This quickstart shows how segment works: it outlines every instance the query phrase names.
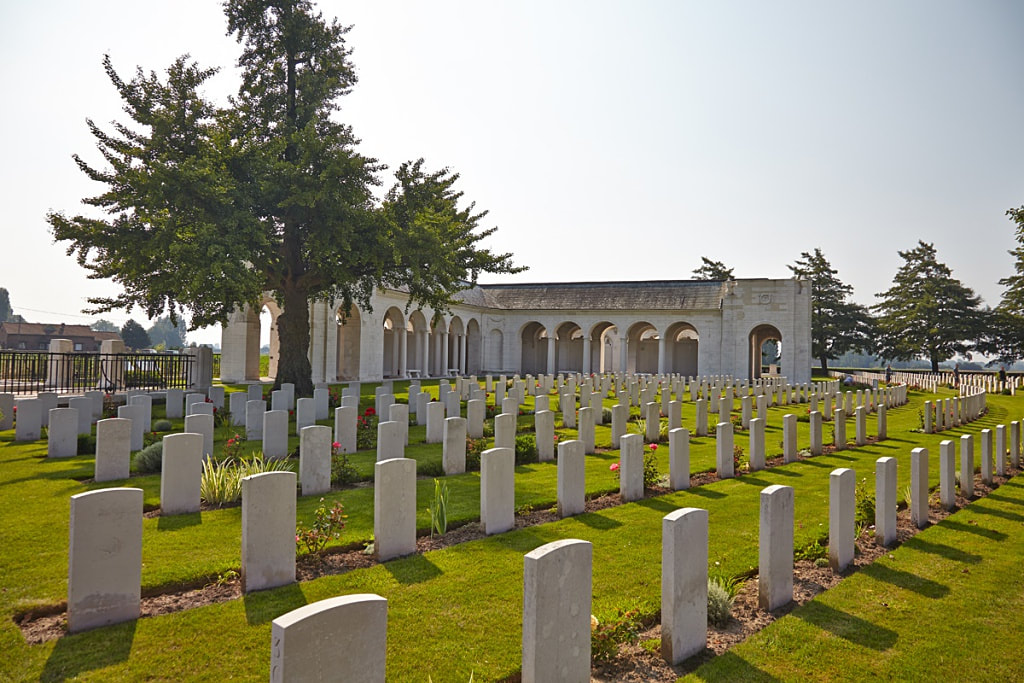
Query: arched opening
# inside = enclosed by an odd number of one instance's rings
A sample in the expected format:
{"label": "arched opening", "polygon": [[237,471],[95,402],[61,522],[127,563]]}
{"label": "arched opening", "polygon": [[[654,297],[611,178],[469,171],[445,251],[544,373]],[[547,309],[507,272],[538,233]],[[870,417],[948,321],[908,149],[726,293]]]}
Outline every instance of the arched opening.
{"label": "arched opening", "polygon": [[[280,344],[277,323],[282,311],[274,299],[266,299],[262,302],[258,315],[258,321],[259,329],[257,337],[258,341],[256,345],[248,346],[247,361],[246,359],[247,374],[258,380],[263,377],[276,378],[277,370],[280,353]],[[261,358],[264,353],[268,355],[268,366],[264,376],[261,366]]]}
{"label": "arched opening", "polygon": [[456,371],[458,375],[463,375],[468,374],[465,369],[466,367],[466,361],[465,357],[467,352],[465,330],[464,324],[462,320],[459,316],[454,316],[448,326],[448,352],[447,367]]}
{"label": "arched opening", "polygon": [[591,327],[589,334],[590,339],[589,350],[589,359],[584,351],[584,372],[597,373],[615,372],[621,369],[617,360],[618,358],[619,342],[618,329],[612,322],[602,321]]}
{"label": "arched opening", "polygon": [[776,327],[769,324],[761,324],[752,329],[749,335],[750,349],[750,378],[755,379],[765,375],[776,375],[780,373],[782,346],[782,335]]}
{"label": "arched opening", "polygon": [[558,373],[565,372],[583,372],[583,332],[579,325],[573,322],[564,322],[556,328],[556,354],[554,371]]}
{"label": "arched opening", "polygon": [[353,305],[346,316],[344,309],[339,307],[335,313],[338,330],[337,355],[338,379],[346,381],[357,381],[360,377],[361,316],[358,308]]}
{"label": "arched opening", "polygon": [[520,374],[531,374],[535,375],[545,373],[547,368],[548,344],[548,335],[544,326],[537,322],[530,322],[521,328],[521,361],[519,370]]}
{"label": "arched opening", "polygon": [[661,338],[656,328],[648,322],[637,322],[630,327],[627,334],[627,372],[653,374],[658,372],[658,346]]}
{"label": "arched opening", "polygon": [[696,329],[692,324],[685,322],[677,322],[667,328],[665,335],[667,341],[666,354],[665,373],[675,373],[687,376],[698,376],[698,359],[699,335]]}
{"label": "arched opening", "polygon": [[470,319],[467,324],[466,337],[467,350],[466,359],[467,363],[466,368],[466,373],[471,375],[480,374],[482,367],[482,344],[480,327],[478,322],[474,319]]}
{"label": "arched opening", "polygon": [[422,311],[416,310],[410,314],[407,326],[407,373],[412,374],[418,374],[426,377],[429,371],[428,354],[428,343],[429,327],[425,316]]}
{"label": "arched opening", "polygon": [[390,307],[385,313],[383,320],[383,353],[382,372],[384,377],[405,377],[406,356],[407,352],[406,323],[402,312],[396,307]]}
{"label": "arched opening", "polygon": [[504,365],[504,349],[503,334],[501,330],[494,328],[488,334],[487,368],[496,371],[503,371],[506,369]]}

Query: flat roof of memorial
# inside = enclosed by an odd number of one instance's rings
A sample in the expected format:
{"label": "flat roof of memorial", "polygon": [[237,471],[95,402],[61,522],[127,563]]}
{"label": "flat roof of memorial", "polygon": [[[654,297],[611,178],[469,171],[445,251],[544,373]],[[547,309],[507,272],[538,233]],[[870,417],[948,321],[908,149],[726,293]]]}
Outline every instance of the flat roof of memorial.
{"label": "flat roof of memorial", "polygon": [[474,289],[461,293],[456,297],[468,304],[508,310],[706,310],[719,308],[725,292],[726,281],[682,280],[653,280],[644,281],[540,283],[480,284]]}

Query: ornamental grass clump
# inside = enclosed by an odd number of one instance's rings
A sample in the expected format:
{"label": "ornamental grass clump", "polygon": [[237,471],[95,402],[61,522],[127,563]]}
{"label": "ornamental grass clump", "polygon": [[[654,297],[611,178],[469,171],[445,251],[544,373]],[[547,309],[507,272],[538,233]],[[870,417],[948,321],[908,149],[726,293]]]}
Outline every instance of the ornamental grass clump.
{"label": "ornamental grass clump", "polygon": [[447,483],[435,478],[434,481],[434,494],[433,505],[428,508],[431,518],[431,539],[435,532],[441,537],[447,532],[448,518],[448,509],[449,493]]}
{"label": "ornamental grass clump", "polygon": [[240,502],[242,494],[242,479],[252,475],[278,471],[292,471],[292,464],[284,460],[266,460],[261,453],[249,460],[236,460],[230,457],[220,462],[210,459],[204,460],[200,486],[201,500],[212,506],[219,507]]}
{"label": "ornamental grass clump", "polygon": [[735,583],[718,576],[710,576],[707,583],[707,612],[708,622],[718,628],[722,628],[728,623],[735,600]]}

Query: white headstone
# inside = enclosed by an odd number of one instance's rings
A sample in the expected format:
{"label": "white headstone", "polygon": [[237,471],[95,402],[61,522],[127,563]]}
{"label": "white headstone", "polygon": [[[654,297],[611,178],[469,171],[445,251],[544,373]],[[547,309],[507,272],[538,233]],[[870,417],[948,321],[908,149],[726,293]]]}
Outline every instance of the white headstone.
{"label": "white headstone", "polygon": [[202,473],[202,463],[204,452],[203,435],[196,433],[180,433],[163,436],[163,445],[161,475],[161,514],[166,516],[199,512],[201,500],[200,488]]}
{"label": "white headstone", "polygon": [[563,518],[584,512],[585,506],[585,456],[583,444],[578,440],[570,440],[558,444],[557,475],[557,506],[559,517]]}
{"label": "white headstone", "polygon": [[242,481],[242,523],[241,584],[244,593],[287,585],[295,582],[296,478],[295,472],[274,471],[244,477]]}
{"label": "white headstone", "polygon": [[794,507],[794,488],[786,486],[771,485],[760,492],[759,572],[758,577],[758,604],[763,610],[771,611],[790,603],[793,598]]}
{"label": "white headstone", "polygon": [[397,458],[376,462],[375,467],[374,490],[374,532],[375,550],[381,562],[416,552],[416,461],[408,458]]}
{"label": "white headstone", "polygon": [[77,455],[77,447],[79,411],[73,408],[54,408],[49,411],[48,444],[47,456],[52,458],[57,457],[72,457]]}
{"label": "white headstone", "polygon": [[264,458],[268,459],[283,459],[288,457],[288,412],[284,410],[271,410],[263,414],[262,446]]}
{"label": "white headstone", "polygon": [[485,451],[481,454],[480,493],[481,521],[485,534],[490,535],[504,532],[514,528],[514,472],[515,460],[513,448],[497,447]]}
{"label": "white headstone", "polygon": [[661,632],[661,652],[666,661],[674,665],[704,650],[707,644],[708,520],[708,510],[693,508],[683,508],[670,513],[663,518],[662,527]]}
{"label": "white headstone", "polygon": [[331,468],[332,462],[331,453],[332,435],[330,427],[319,425],[313,425],[302,428],[299,435],[300,440],[299,451],[300,455],[299,470],[299,478],[302,496],[315,495],[321,495],[329,491],[331,487]]}
{"label": "white headstone", "polygon": [[130,474],[130,452],[131,424],[130,420],[119,418],[110,418],[98,421],[96,429],[95,479],[98,482],[110,481],[129,478]]}

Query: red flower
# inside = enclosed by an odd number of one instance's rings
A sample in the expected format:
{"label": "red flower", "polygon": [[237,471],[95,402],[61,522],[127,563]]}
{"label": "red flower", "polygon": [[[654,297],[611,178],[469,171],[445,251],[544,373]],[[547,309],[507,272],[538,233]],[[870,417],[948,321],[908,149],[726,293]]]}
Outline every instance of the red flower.
{"label": "red flower", "polygon": [[365,412],[364,414],[368,416],[371,416],[376,414],[375,408],[372,407],[368,407]]}
{"label": "red flower", "polygon": [[651,443],[653,444],[650,444],[650,448],[652,451],[656,451],[658,447],[659,446],[655,443]]}
{"label": "red flower", "polygon": [[339,449],[340,447],[340,443],[335,441],[336,442],[332,442],[332,448],[335,449]]}
{"label": "red flower", "polygon": [[614,463],[609,467],[610,471],[618,471],[620,468],[620,464],[618,463]]}

